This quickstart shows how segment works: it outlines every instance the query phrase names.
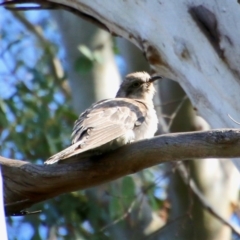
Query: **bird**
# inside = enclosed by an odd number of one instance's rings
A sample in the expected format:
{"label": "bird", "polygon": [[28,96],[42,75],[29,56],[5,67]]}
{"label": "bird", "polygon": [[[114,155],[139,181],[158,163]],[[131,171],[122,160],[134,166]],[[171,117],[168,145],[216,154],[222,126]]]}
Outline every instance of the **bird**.
{"label": "bird", "polygon": [[106,99],[96,102],[89,108],[83,112],[75,122],[72,134],[72,145],[60,152],[52,156],[47,161],[46,159],[45,164],[64,163],[75,157],[77,160],[99,155],[116,149],[122,146],[136,141],[153,137],[157,130],[158,120],[155,109],[154,110],[153,97],[155,92],[154,81],[163,78],[160,76],[151,76],[146,72],[135,72],[127,75],[121,85],[115,97],[115,98]]}

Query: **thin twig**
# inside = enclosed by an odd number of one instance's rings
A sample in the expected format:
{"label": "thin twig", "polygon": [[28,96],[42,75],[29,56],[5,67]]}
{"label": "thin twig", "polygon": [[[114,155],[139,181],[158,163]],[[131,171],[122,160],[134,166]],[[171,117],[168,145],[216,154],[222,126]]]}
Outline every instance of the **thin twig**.
{"label": "thin twig", "polygon": [[181,98],[169,101],[158,104],[153,105],[156,107],[168,106],[166,105],[168,105],[180,102],[181,103],[183,101],[185,101],[186,96],[182,97],[184,98]]}
{"label": "thin twig", "polygon": [[189,178],[189,175],[187,170],[183,163],[182,164],[178,166],[178,170],[182,178],[187,185],[188,183],[190,187],[195,196],[196,196],[204,208],[221,222],[225,225],[229,227],[233,232],[239,236],[240,236],[240,230],[231,224],[231,222],[225,219],[211,206],[207,200],[201,192],[192,178]]}
{"label": "thin twig", "polygon": [[144,237],[144,240],[154,239],[153,238],[153,237],[158,236],[159,236],[160,233],[173,224],[187,217],[188,215],[188,213],[186,213],[182,215],[177,217],[174,219],[170,221],[162,227],[148,236]]}
{"label": "thin twig", "polygon": [[188,98],[186,95],[182,98],[182,100],[179,104],[175,110],[171,115],[170,121],[168,125],[168,129],[170,129],[174,119],[180,110],[184,103]]}
{"label": "thin twig", "polygon": [[135,205],[138,199],[136,196],[136,200],[135,198],[131,203],[129,207],[122,216],[121,216],[109,224],[100,229],[100,232],[102,232],[106,230],[108,228],[112,226],[117,224],[119,222],[123,220],[127,217],[128,217],[131,212],[132,212],[133,208]]}
{"label": "thin twig", "polygon": [[33,211],[31,212],[27,211],[23,211],[15,213],[12,213],[11,216],[21,216],[30,215],[37,214],[42,212],[42,210],[36,210],[38,211]]}
{"label": "thin twig", "polygon": [[240,122],[238,122],[231,117],[229,113],[228,116],[234,123],[235,123],[239,125],[240,125]]}
{"label": "thin twig", "polygon": [[66,97],[70,97],[71,93],[70,94],[70,89],[64,82],[66,81],[62,81],[61,77],[59,77],[58,71],[58,67],[56,64],[56,57],[52,50],[50,46],[51,44],[43,35],[39,29],[39,25],[38,28],[28,21],[21,13],[17,12],[13,12],[14,17],[20,21],[26,29],[34,35],[42,47],[47,52],[50,57],[49,58],[49,64],[50,70],[53,76],[53,78],[55,82],[61,89],[65,95]]}
{"label": "thin twig", "polygon": [[29,199],[26,199],[18,201],[11,203],[9,203],[5,204],[5,207],[14,206],[24,203],[29,201]]}

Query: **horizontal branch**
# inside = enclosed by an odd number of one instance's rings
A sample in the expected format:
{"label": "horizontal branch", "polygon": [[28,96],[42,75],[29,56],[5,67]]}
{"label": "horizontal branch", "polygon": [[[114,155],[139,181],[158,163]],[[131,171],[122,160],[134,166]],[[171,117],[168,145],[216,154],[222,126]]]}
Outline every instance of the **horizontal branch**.
{"label": "horizontal branch", "polygon": [[200,132],[178,133],[166,134],[150,139],[137,142],[120,148],[110,153],[97,157],[97,159],[90,159],[69,164],[50,165],[36,165],[28,162],[8,159],[0,157],[0,163],[2,167],[4,182],[4,194],[6,211],[7,215],[19,213],[24,209],[29,207],[34,204],[67,192],[93,187],[116,179],[129,174],[135,173],[149,167],[165,162],[192,159],[211,158],[233,158],[240,157],[240,130],[232,129],[220,129]]}

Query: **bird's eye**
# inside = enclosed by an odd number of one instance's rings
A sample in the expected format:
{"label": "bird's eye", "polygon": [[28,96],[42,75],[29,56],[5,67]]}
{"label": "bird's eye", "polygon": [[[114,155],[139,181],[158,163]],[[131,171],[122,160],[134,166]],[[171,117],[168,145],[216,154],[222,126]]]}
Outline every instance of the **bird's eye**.
{"label": "bird's eye", "polygon": [[138,87],[142,84],[139,82],[134,82],[132,85],[134,88]]}

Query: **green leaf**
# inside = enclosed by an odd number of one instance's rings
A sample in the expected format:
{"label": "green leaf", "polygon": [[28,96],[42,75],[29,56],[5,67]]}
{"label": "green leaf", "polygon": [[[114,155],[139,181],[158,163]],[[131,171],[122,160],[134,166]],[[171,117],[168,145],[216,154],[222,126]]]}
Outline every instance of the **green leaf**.
{"label": "green leaf", "polygon": [[155,177],[152,171],[148,169],[147,169],[142,172],[143,174],[143,178],[146,183],[153,182],[154,182]]}
{"label": "green leaf", "polygon": [[76,60],[75,65],[75,70],[78,72],[82,73],[86,73],[90,72],[90,71],[93,67],[93,61],[90,60],[84,56],[81,56]]}
{"label": "green leaf", "polygon": [[123,178],[122,183],[121,189],[122,191],[122,197],[123,203],[125,207],[129,207],[132,202],[135,198],[135,184],[132,178],[133,177],[127,176]]}
{"label": "green leaf", "polygon": [[113,51],[115,55],[120,55],[120,51],[117,44],[116,38],[112,38],[113,40]]}
{"label": "green leaf", "polygon": [[154,195],[152,193],[148,193],[149,202],[153,210],[155,211],[159,210],[159,207],[158,202]]}
{"label": "green leaf", "polygon": [[135,196],[135,184],[132,178],[133,177],[127,176],[123,178],[122,183],[122,193],[124,197],[131,197]]}
{"label": "green leaf", "polygon": [[57,150],[56,145],[54,141],[51,136],[48,135],[48,133],[45,133],[46,138],[48,146],[49,146],[49,151],[52,155],[53,154],[57,153]]}
{"label": "green leaf", "polygon": [[96,62],[102,64],[104,63],[103,60],[102,54],[98,52],[94,52],[96,53],[93,53],[93,57]]}
{"label": "green leaf", "polygon": [[5,103],[0,99],[0,131],[8,126],[8,122],[7,118],[6,109]]}
{"label": "green leaf", "polygon": [[112,219],[116,219],[116,218],[120,217],[123,211],[122,212],[122,207],[120,203],[121,199],[118,198],[113,196],[110,202],[109,206],[110,216]]}
{"label": "green leaf", "polygon": [[85,57],[91,61],[95,60],[94,59],[93,53],[92,52],[87,46],[83,45],[79,45],[78,48],[78,49]]}

